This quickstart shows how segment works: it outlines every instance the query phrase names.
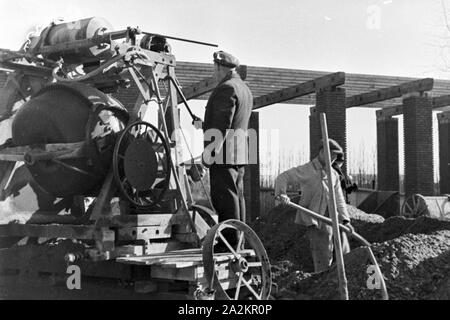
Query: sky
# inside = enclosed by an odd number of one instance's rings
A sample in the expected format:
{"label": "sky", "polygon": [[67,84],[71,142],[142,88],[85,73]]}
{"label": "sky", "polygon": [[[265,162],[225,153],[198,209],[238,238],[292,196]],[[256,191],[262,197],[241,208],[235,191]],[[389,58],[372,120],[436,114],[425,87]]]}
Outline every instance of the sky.
{"label": "sky", "polygon": [[[446,14],[450,15],[450,0],[317,0],[313,1],[297,0],[270,1],[266,0],[163,0],[88,0],[0,0],[0,48],[18,49],[22,43],[26,34],[37,26],[45,26],[59,18],[69,21],[92,16],[100,16],[111,22],[116,30],[135,25],[146,31],[219,44],[219,49],[233,53],[246,65],[354,73],[446,79],[450,77],[450,39],[450,32],[446,25]],[[260,111],[260,127],[270,132],[275,131],[279,141],[271,144],[279,147],[280,152],[309,152],[309,133],[308,124],[309,106],[273,105]],[[373,159],[376,154],[376,134],[375,109],[354,108],[347,111],[348,145],[348,158],[350,169],[355,169],[364,151],[369,171],[374,167]],[[172,50],[178,61],[210,62],[215,48],[171,41]],[[195,101],[191,104],[198,115],[202,116],[205,101]],[[188,136],[199,135],[189,128]],[[188,117],[184,116],[183,123],[189,125]],[[403,167],[402,147],[400,153],[400,162]],[[437,149],[437,133],[433,144]],[[267,151],[265,140],[263,149]],[[438,164],[436,159],[435,173]]]}

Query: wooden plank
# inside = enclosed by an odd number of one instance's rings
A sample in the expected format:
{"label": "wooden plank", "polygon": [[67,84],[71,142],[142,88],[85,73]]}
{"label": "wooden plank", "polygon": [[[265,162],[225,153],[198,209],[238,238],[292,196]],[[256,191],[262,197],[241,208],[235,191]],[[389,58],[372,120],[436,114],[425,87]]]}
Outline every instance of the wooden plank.
{"label": "wooden plank", "polygon": [[170,227],[166,226],[139,226],[141,227],[136,227],[120,228],[118,231],[118,240],[140,240],[161,239],[166,239],[171,238],[172,233]]}
{"label": "wooden plank", "polygon": [[[212,77],[208,77],[202,80],[201,80],[190,86],[183,89],[183,93],[187,101],[188,100],[193,99],[198,97],[213,90],[217,86],[218,82]],[[247,65],[240,65],[236,70],[243,80],[245,80],[247,76]],[[210,71],[207,73],[211,73]]]}
{"label": "wooden plank", "polygon": [[[177,280],[195,282],[207,282],[204,278],[204,268],[201,266],[194,266],[182,268],[167,268],[166,266],[153,265],[151,268],[151,277],[154,278],[162,279]],[[235,273],[226,268],[222,265],[217,268],[218,278],[221,280],[229,279],[235,277]]]}
{"label": "wooden plank", "polygon": [[337,86],[341,85],[345,83],[345,72],[338,72],[323,76],[319,78],[302,83],[298,85],[276,91],[267,95],[254,98],[254,102],[253,109],[255,110],[271,104],[280,103],[294,98],[313,93],[320,89],[330,87]]}
{"label": "wooden plank", "polygon": [[437,109],[445,107],[450,106],[450,95],[442,95],[444,96],[435,97],[432,99],[432,103],[433,109]]}
{"label": "wooden plank", "polygon": [[54,159],[64,159],[79,158],[84,156],[83,151],[84,146],[85,142],[78,142],[74,143],[64,143],[50,144],[44,145],[37,147],[25,146],[13,147],[7,148],[0,150],[0,160],[7,161],[23,161],[26,159],[29,161],[45,160]]}
{"label": "wooden plank", "polygon": [[217,85],[217,81],[215,81],[213,77],[208,77],[182,90],[184,95],[187,101],[188,100],[193,99],[198,97],[213,90]]}
{"label": "wooden plank", "polygon": [[[153,255],[130,257],[125,257],[117,258],[118,262],[129,264],[144,265],[160,265],[166,268],[180,268],[198,265],[201,265],[203,262],[203,258],[201,253],[200,253],[196,249],[192,250],[188,250],[188,251],[175,254],[176,253]],[[219,253],[214,256],[216,263],[221,263],[231,261],[235,256],[231,253]],[[246,250],[242,250],[240,254],[245,257],[250,256],[255,256],[255,252],[250,249]]]}
{"label": "wooden plank", "polygon": [[[377,117],[387,117],[399,115],[403,114],[403,105],[397,105],[395,106],[389,107],[378,110],[376,112]],[[450,106],[450,95],[443,95],[445,96],[441,96],[432,98],[432,107],[434,110],[438,110]]]}
{"label": "wooden plank", "polygon": [[183,249],[187,247],[187,245],[178,241],[174,240],[167,240],[163,242],[150,242],[152,243],[146,245],[145,248],[145,253],[146,255],[150,254],[161,253],[167,253],[172,251],[175,250]]}
{"label": "wooden plank", "polygon": [[378,119],[385,118],[403,114],[403,105],[396,105],[396,106],[385,108],[376,111],[376,115]]}
{"label": "wooden plank", "polygon": [[[45,272],[61,274],[66,276],[67,264],[64,259],[65,255],[69,252],[81,252],[85,249],[84,245],[70,241],[65,241],[56,245],[49,246],[45,245],[33,245],[19,246],[6,249],[0,249],[0,270],[10,270],[14,269],[25,270],[33,269],[37,272]],[[141,271],[142,267],[120,264],[110,261],[100,261],[94,262],[86,260],[82,260],[75,263],[81,268],[83,276],[87,276],[119,279],[126,280],[133,280],[136,269]]]}
{"label": "wooden plank", "polygon": [[[262,67],[248,66],[248,73],[246,81],[249,85],[252,92],[255,97],[261,96],[277,90],[291,86],[294,84],[311,80],[329,73],[320,71]],[[346,90],[348,96],[356,95],[371,91],[393,86],[416,80],[418,78],[378,75],[346,73],[346,82],[343,86]],[[212,73],[213,65],[209,63],[200,63],[177,61],[177,74],[182,86],[186,88],[206,77]],[[432,94],[434,96],[444,95],[449,93],[450,89],[450,80],[435,79]],[[286,101],[285,103],[292,104],[298,104],[315,105],[315,95],[308,95]],[[382,101],[363,106],[367,108],[375,108],[388,107],[392,106],[393,101]],[[198,97],[198,99],[207,99],[209,95],[205,94]],[[402,103],[396,99],[395,103]]]}
{"label": "wooden plank", "polygon": [[152,266],[150,272],[152,279],[168,279],[172,280],[191,281],[197,281],[197,272],[196,268],[199,267],[182,268],[178,269],[174,268],[167,268],[160,266]]}
{"label": "wooden plank", "polygon": [[36,211],[23,211],[19,212],[15,212],[10,215],[3,217],[5,216],[0,215],[0,224],[6,224],[14,221],[25,224],[25,223],[30,224],[38,225],[45,224],[54,224],[71,225],[75,225],[86,224],[86,219],[82,217],[76,217],[72,215],[62,214],[64,215],[58,215],[58,212],[42,211],[40,213],[36,213]]}
{"label": "wooden plank", "polygon": [[55,238],[64,238],[85,240],[89,240],[94,239],[94,226],[64,225],[60,225],[56,224],[48,225],[19,224],[8,224],[6,225],[0,225],[0,236],[27,236],[32,237]]}
{"label": "wooden plank", "polygon": [[111,222],[114,225],[123,227],[142,226],[166,226],[171,225],[186,224],[188,219],[185,214],[181,213],[174,214],[144,214],[128,215],[124,215],[116,216],[112,217]]}
{"label": "wooden plank", "polygon": [[426,78],[418,80],[405,83],[398,85],[369,92],[349,97],[346,100],[347,109],[348,108],[364,105],[377,102],[394,98],[399,97],[408,93],[415,92],[420,92],[429,91],[433,89],[434,80],[431,78]]}

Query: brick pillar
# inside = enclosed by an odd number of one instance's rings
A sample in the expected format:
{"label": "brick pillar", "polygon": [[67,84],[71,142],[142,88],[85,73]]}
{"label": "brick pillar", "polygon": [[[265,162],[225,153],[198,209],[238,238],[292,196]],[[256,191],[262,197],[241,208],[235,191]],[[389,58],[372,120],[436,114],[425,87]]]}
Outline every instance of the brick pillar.
{"label": "brick pillar", "polygon": [[[344,88],[330,88],[328,89],[320,90],[316,92],[316,107],[315,107],[317,115],[310,115],[310,133],[313,133],[310,137],[311,149],[311,155],[313,156],[317,155],[318,149],[318,142],[321,138],[321,131],[319,113],[325,113],[327,118],[328,132],[329,137],[337,141],[341,145],[344,150],[345,155],[346,153],[346,106],[345,102],[346,98],[346,93]],[[343,170],[346,171],[346,163],[344,163]]]}
{"label": "brick pillar", "polygon": [[378,190],[389,191],[399,191],[399,157],[398,134],[398,119],[390,117],[379,116],[377,119],[377,176]]}
{"label": "brick pillar", "polygon": [[434,194],[433,167],[433,150],[432,127],[432,105],[429,97],[422,96],[413,96],[403,99],[404,129],[404,144],[405,172],[405,192],[406,196],[416,193],[429,196]]}
{"label": "brick pillar", "polygon": [[[256,144],[256,155],[250,155],[250,159],[254,158],[257,162],[257,164],[250,164],[245,167],[244,184],[244,195],[246,203],[246,222],[250,222],[255,220],[260,214],[260,176],[259,143],[259,112],[252,112],[250,119],[249,125],[249,129],[253,129],[256,131],[258,140]],[[252,151],[251,145],[249,152],[253,152]]]}
{"label": "brick pillar", "polygon": [[450,194],[450,112],[442,112],[437,115],[438,119],[439,141],[439,153],[440,169],[439,173],[440,179],[440,194]]}

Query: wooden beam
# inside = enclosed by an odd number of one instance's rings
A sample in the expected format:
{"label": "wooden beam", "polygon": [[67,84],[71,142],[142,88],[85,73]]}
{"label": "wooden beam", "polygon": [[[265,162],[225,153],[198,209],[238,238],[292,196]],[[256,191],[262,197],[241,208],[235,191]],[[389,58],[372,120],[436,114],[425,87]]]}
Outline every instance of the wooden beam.
{"label": "wooden beam", "polygon": [[[182,90],[184,95],[187,100],[193,99],[209,92],[213,90],[217,86],[218,82],[212,77],[208,77],[200,81],[193,85]],[[245,80],[247,76],[247,65],[240,65],[236,70],[243,80]]]}
{"label": "wooden beam", "polygon": [[254,104],[253,109],[255,110],[272,104],[279,103],[298,97],[310,94],[315,92],[320,89],[341,85],[345,83],[345,72],[338,72],[330,74],[308,81],[302,83],[288,88],[279,90],[263,96],[258,97],[254,99]]}
{"label": "wooden beam", "polygon": [[346,101],[347,108],[359,106],[373,103],[394,98],[400,97],[408,93],[415,92],[421,92],[428,91],[433,89],[434,80],[431,78],[422,79],[401,84],[396,86],[393,86],[373,91],[352,96],[347,98]]}
{"label": "wooden beam", "polygon": [[[395,106],[389,107],[378,110],[376,112],[377,117],[388,117],[395,116],[403,114],[403,105],[397,105]],[[432,108],[436,110],[445,108],[449,107],[450,105],[450,95],[442,95],[444,96],[434,97],[432,100]],[[444,110],[441,111],[447,111],[446,109]]]}
{"label": "wooden beam", "polygon": [[433,109],[437,109],[445,107],[450,106],[450,95],[444,95],[442,96],[434,97],[432,100],[432,105]]}
{"label": "wooden beam", "polygon": [[82,142],[70,143],[64,143],[48,144],[37,147],[26,146],[12,147],[0,150],[0,160],[5,161],[23,161],[32,162],[40,160],[61,159],[67,159],[80,158],[84,156],[83,151],[85,143],[83,140]]}
{"label": "wooden beam", "polygon": [[403,112],[403,105],[398,105],[396,106],[391,107],[380,109],[382,110],[377,110],[376,113],[377,118],[383,118],[390,117],[398,115],[401,115]]}
{"label": "wooden beam", "polygon": [[17,224],[8,224],[4,225],[0,225],[0,236],[22,236],[52,238],[62,238],[90,240],[94,239],[95,232],[94,230],[94,226],[66,225],[59,225],[57,224],[47,225]]}

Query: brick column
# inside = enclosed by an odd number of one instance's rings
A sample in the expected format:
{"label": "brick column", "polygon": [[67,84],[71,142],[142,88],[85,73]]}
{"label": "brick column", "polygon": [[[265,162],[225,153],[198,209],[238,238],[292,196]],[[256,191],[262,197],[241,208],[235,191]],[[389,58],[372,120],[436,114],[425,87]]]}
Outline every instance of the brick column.
{"label": "brick column", "polygon": [[434,194],[433,167],[433,150],[432,127],[432,105],[430,99],[425,96],[421,95],[419,96],[413,96],[403,99],[404,129],[404,144],[405,172],[405,192],[406,196],[417,193],[427,196]]}
{"label": "brick column", "polygon": [[[311,137],[310,135],[311,156],[317,155],[318,149],[318,142],[321,138],[321,131],[319,113],[325,113],[327,118],[328,132],[329,138],[336,140],[342,147],[346,154],[346,106],[345,102],[346,98],[346,93],[344,88],[330,88],[328,89],[320,90],[316,92],[316,101],[315,114],[310,116],[310,129]],[[346,172],[346,162],[343,167]]]}
{"label": "brick column", "polygon": [[[260,170],[259,147],[259,112],[252,112],[249,124],[249,129],[254,129],[257,133],[256,153],[256,157],[253,156],[253,158],[257,160],[257,164],[250,164],[245,167],[244,184],[244,195],[246,203],[246,222],[250,222],[256,219],[260,214]],[[251,145],[249,152],[252,152]],[[252,157],[250,155],[250,160]]]}
{"label": "brick column", "polygon": [[390,117],[378,116],[377,119],[377,178],[378,190],[389,191],[399,191],[399,157],[398,134],[398,119]]}
{"label": "brick column", "polygon": [[442,112],[437,115],[438,119],[439,143],[439,154],[440,168],[439,172],[440,180],[440,194],[450,194],[450,112]]}

